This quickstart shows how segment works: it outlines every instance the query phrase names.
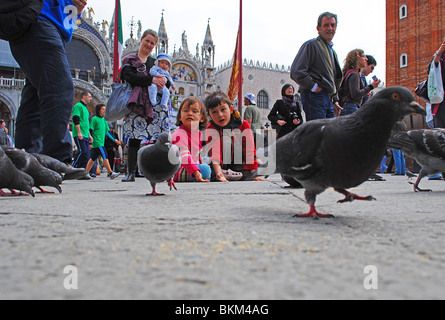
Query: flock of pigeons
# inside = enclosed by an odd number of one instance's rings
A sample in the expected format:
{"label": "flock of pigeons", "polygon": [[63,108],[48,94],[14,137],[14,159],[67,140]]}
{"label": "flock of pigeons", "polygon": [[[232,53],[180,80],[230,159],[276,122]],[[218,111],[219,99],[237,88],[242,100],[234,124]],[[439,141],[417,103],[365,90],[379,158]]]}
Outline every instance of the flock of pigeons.
{"label": "flock of pigeons", "polygon": [[[388,146],[393,148],[400,149],[413,158],[423,167],[414,186],[414,191],[431,191],[418,188],[420,180],[426,176],[445,172],[445,129],[427,130],[413,130],[406,133],[391,134],[396,122],[413,113],[426,115],[425,111],[415,100],[414,95],[405,87],[390,87],[380,91],[361,108],[356,112],[348,116],[332,119],[309,121],[281,139],[270,147],[269,154],[275,155],[274,161],[277,168],[276,172],[301,183],[305,190],[305,197],[310,209],[308,213],[296,215],[298,217],[328,218],[333,215],[318,213],[315,207],[316,197],[330,187],[345,196],[341,203],[356,200],[375,200],[372,196],[361,197],[346,190],[355,187],[368,180],[378,166]],[[63,180],[80,178],[87,173],[81,169],[75,169],[46,156],[31,154],[11,147],[0,147],[0,190],[6,188],[15,193],[14,189],[26,192],[34,196],[33,187],[52,186],[61,192],[60,184]],[[175,187],[172,178],[181,166],[179,149],[171,143],[167,133],[161,135],[156,143],[139,149],[138,164],[141,172],[151,184],[152,192],[146,195],[161,195],[156,192],[156,184],[165,181],[169,182],[170,188]]]}

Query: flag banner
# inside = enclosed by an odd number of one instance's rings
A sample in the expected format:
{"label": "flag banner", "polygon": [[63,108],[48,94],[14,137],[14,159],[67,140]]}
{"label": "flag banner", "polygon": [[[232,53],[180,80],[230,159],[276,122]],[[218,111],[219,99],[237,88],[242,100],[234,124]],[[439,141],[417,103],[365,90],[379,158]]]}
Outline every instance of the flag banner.
{"label": "flag banner", "polygon": [[114,26],[114,35],[113,58],[113,81],[116,82],[120,69],[122,65],[123,40],[122,19],[120,0],[116,0],[115,11],[113,16]]}
{"label": "flag banner", "polygon": [[[241,43],[240,40],[240,30],[238,30],[236,45],[233,61],[232,70],[228,92],[229,99],[233,102],[238,94],[239,90],[243,83],[242,66],[242,60],[240,48]],[[242,105],[242,101],[238,101],[238,105]]]}

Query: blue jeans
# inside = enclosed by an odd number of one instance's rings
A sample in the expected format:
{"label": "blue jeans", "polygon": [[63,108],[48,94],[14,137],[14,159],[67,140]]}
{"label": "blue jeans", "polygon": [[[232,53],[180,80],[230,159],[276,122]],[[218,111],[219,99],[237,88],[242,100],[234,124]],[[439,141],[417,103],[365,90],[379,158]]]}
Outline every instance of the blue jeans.
{"label": "blue jeans", "polygon": [[401,150],[393,149],[392,149],[395,166],[396,167],[395,172],[396,175],[405,175],[406,173],[406,168],[404,154]]}
{"label": "blue jeans", "polygon": [[45,154],[64,162],[72,162],[72,149],[71,138],[68,128],[74,97],[74,87],[65,50],[65,42],[55,25],[48,21],[38,19],[25,34],[17,40],[10,42],[11,52],[26,76],[26,83],[22,91],[22,97],[20,106],[18,110],[16,125],[16,147],[24,149],[28,152]]}
{"label": "blue jeans", "polygon": [[343,116],[351,114],[357,111],[358,110],[358,106],[354,103],[349,102],[345,102],[340,106],[344,109],[341,112],[341,116]]}
{"label": "blue jeans", "polygon": [[88,160],[89,160],[90,156],[89,143],[89,139],[85,138],[81,140],[77,137],[74,137],[74,141],[76,145],[79,152],[77,156],[75,158],[72,164],[73,167],[80,168],[86,168]]}
{"label": "blue jeans", "polygon": [[301,95],[301,99],[303,104],[303,108],[306,115],[306,120],[309,121],[319,119],[334,118],[334,110],[332,106],[333,104],[331,100],[327,94],[323,91],[315,93],[310,90],[304,90]]}

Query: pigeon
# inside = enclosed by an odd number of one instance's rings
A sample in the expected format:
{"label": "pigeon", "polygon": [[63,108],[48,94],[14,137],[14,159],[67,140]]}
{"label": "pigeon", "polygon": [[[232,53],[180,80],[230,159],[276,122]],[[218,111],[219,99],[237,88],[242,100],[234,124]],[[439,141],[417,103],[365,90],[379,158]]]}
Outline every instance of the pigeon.
{"label": "pigeon", "polygon": [[64,181],[67,180],[77,180],[82,178],[86,176],[87,172],[84,168],[75,168],[47,155],[32,153],[33,156],[45,167],[52,170],[57,172],[62,176]]}
{"label": "pigeon", "polygon": [[445,129],[422,129],[418,130],[412,130],[407,132],[394,134],[389,140],[388,145],[393,148],[401,150],[406,154],[414,159],[423,167],[419,174],[415,183],[413,183],[415,192],[431,192],[432,190],[419,188],[420,181],[426,176],[431,176],[436,174],[445,172]]}
{"label": "pigeon", "polygon": [[60,184],[62,183],[62,179],[61,175],[56,172],[41,165],[39,161],[32,155],[22,150],[16,148],[10,147],[3,147],[6,154],[16,167],[18,169],[30,175],[34,180],[34,186],[38,188],[42,193],[51,193],[42,189],[42,186],[48,186],[56,188],[61,194],[62,190]]}
{"label": "pigeon", "polygon": [[412,93],[404,87],[390,87],[382,90],[376,94],[355,113],[333,119],[323,119],[310,121],[305,123],[290,133],[276,141],[271,150],[276,156],[276,171],[286,176],[291,177],[300,182],[305,190],[305,198],[310,207],[310,211],[306,214],[294,215],[298,217],[329,218],[334,216],[317,212],[315,206],[316,197],[330,187],[346,197],[338,203],[350,202],[354,200],[376,200],[371,196],[363,197],[350,193],[347,189],[355,187],[368,180],[380,163],[383,156],[394,124],[405,116],[413,113],[426,114],[425,110],[416,102]]}
{"label": "pigeon", "polygon": [[181,163],[179,151],[179,148],[171,143],[170,135],[167,133],[162,133],[159,137],[156,143],[141,148],[138,152],[138,165],[139,169],[145,178],[150,181],[152,188],[152,192],[146,195],[149,196],[165,195],[156,192],[156,184],[164,181],[168,181],[171,191],[173,186],[177,190],[172,178],[181,167]]}
{"label": "pigeon", "polygon": [[[12,189],[20,190],[28,193],[35,197],[34,191],[33,190],[34,182],[33,178],[29,175],[17,169],[9,158],[6,154],[0,145],[0,195],[6,196],[13,195]],[[7,194],[2,191],[1,188],[7,188],[11,190],[11,194]]]}

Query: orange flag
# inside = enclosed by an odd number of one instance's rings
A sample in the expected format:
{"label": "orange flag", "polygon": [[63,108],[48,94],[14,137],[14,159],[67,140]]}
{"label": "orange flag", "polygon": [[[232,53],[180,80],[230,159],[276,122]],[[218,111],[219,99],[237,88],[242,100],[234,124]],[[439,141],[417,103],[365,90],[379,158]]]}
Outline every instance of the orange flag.
{"label": "orange flag", "polygon": [[[228,92],[228,96],[232,102],[237,96],[239,91],[242,86],[243,82],[242,67],[242,58],[240,52],[240,42],[239,31],[238,31],[235,51],[233,61],[232,70],[229,87]],[[238,100],[238,105],[240,105],[244,102]]]}

